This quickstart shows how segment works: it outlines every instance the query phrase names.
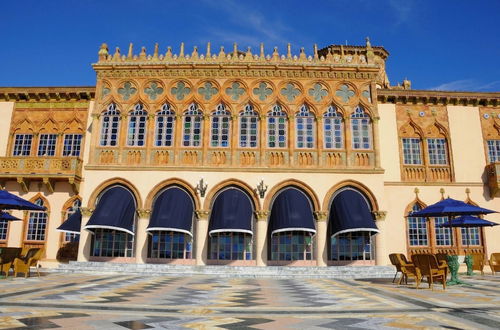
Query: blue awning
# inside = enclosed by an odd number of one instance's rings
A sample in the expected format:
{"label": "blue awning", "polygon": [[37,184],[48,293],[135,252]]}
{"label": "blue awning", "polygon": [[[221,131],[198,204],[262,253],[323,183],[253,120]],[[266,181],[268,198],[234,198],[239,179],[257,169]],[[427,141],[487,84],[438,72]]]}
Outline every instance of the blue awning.
{"label": "blue awning", "polygon": [[80,234],[81,223],[82,215],[79,209],[77,211],[70,215],[67,220],[62,223],[57,229],[58,231],[77,234]]}
{"label": "blue awning", "polygon": [[369,231],[373,233],[379,232],[376,225],[368,203],[361,193],[351,189],[345,189],[335,196],[331,207],[329,219],[330,223],[332,236],[333,236],[343,233],[359,231]]}
{"label": "blue awning", "polygon": [[146,231],[175,231],[184,233],[192,236],[192,223],[194,208],[191,196],[184,190],[178,187],[171,187],[162,192],[156,199],[153,206],[153,210],[149,224]]}
{"label": "blue awning", "polygon": [[118,230],[134,235],[135,201],[131,192],[125,188],[120,186],[116,186],[109,189],[101,196],[95,209],[87,224],[84,228],[91,231],[98,228]]}
{"label": "blue awning", "polygon": [[234,188],[230,188],[218,194],[213,205],[210,218],[209,229],[209,234],[221,232],[240,232],[252,234],[252,219],[253,205],[248,195],[239,189]]}
{"label": "blue awning", "polygon": [[270,221],[271,234],[287,231],[306,231],[316,233],[311,204],[307,196],[302,192],[294,188],[289,188],[279,193],[272,206]]}

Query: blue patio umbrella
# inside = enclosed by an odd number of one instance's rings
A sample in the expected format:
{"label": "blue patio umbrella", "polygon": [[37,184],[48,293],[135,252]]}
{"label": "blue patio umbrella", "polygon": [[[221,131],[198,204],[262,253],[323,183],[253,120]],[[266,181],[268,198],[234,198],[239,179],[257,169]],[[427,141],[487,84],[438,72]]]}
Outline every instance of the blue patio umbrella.
{"label": "blue patio umbrella", "polygon": [[[414,212],[410,212],[407,216],[416,217],[448,217],[448,224],[452,223],[452,217],[456,216],[488,214],[493,213],[498,213],[495,211],[468,204],[464,202],[450,198],[446,198],[421,210]],[[458,270],[459,266],[458,261],[458,256],[454,255],[450,255],[448,258],[448,262],[451,272],[451,280],[447,283],[450,285],[463,283],[458,278]],[[451,235],[451,245],[453,245],[453,235]]]}
{"label": "blue patio umbrella", "polygon": [[14,209],[23,210],[44,211],[46,207],[41,207],[24,199],[12,194],[5,190],[0,190],[0,210]]}
{"label": "blue patio umbrella", "polygon": [[5,220],[10,221],[21,220],[18,218],[13,216],[8,213],[0,211],[0,220]]}

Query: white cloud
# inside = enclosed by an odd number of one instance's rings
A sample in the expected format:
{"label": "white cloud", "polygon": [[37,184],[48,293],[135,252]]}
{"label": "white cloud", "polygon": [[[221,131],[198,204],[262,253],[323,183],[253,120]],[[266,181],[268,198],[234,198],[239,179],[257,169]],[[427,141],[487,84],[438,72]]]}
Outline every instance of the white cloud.
{"label": "white cloud", "polygon": [[500,90],[500,80],[489,82],[487,83],[481,82],[475,79],[463,79],[444,83],[434,87],[430,88],[431,90],[450,91],[496,91]]}

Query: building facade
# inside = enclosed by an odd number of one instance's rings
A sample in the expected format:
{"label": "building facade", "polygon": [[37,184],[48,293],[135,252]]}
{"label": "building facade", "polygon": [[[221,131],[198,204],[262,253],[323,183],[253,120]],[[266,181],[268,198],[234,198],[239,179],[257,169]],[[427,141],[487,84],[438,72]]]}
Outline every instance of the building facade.
{"label": "building facade", "polygon": [[[448,196],[495,210],[500,210],[497,173],[500,167],[500,93],[447,92],[412,90],[409,81],[391,87],[384,68],[388,53],[383,47],[372,47],[369,41],[363,46],[329,46],[307,55],[303,49],[294,56],[289,45],[286,54],[265,54],[263,45],[258,53],[238,50],[211,52],[210,43],[203,54],[196,47],[189,55],[182,44],[178,55],[170,47],[161,55],[157,46],[149,56],[144,48],[136,55],[131,44],[127,56],[117,49],[112,55],[104,43],[93,66],[97,74],[96,87],[0,88],[0,182],[5,189],[46,207],[47,212],[12,212],[23,220],[0,223],[0,245],[45,247],[44,266],[56,266],[67,243],[78,247],[77,259],[107,262],[238,265],[259,266],[286,265],[316,266],[389,264],[388,253],[451,252],[462,254],[466,251],[487,253],[500,251],[500,228],[463,230],[438,228],[445,218],[421,219],[405,215]],[[80,234],[62,233],[56,229],[74,212],[82,212]],[[498,214],[487,218],[499,222]]]}

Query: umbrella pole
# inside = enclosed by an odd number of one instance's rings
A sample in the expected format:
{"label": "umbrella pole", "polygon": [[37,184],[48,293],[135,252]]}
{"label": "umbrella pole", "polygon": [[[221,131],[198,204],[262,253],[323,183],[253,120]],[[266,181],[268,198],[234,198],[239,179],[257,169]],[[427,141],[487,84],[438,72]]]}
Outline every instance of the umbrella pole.
{"label": "umbrella pole", "polygon": [[[447,255],[447,258],[448,266],[450,270],[451,277],[449,281],[447,281],[447,285],[453,285],[464,284],[464,282],[460,281],[458,277],[458,271],[459,267],[458,256],[457,254],[452,254],[454,255],[449,254],[451,255]],[[454,245],[453,236],[453,232],[451,224],[452,218],[452,214],[448,214],[448,224],[450,231],[450,241],[452,248]],[[455,249],[452,250],[455,251]],[[457,248],[458,250],[458,245]]]}

